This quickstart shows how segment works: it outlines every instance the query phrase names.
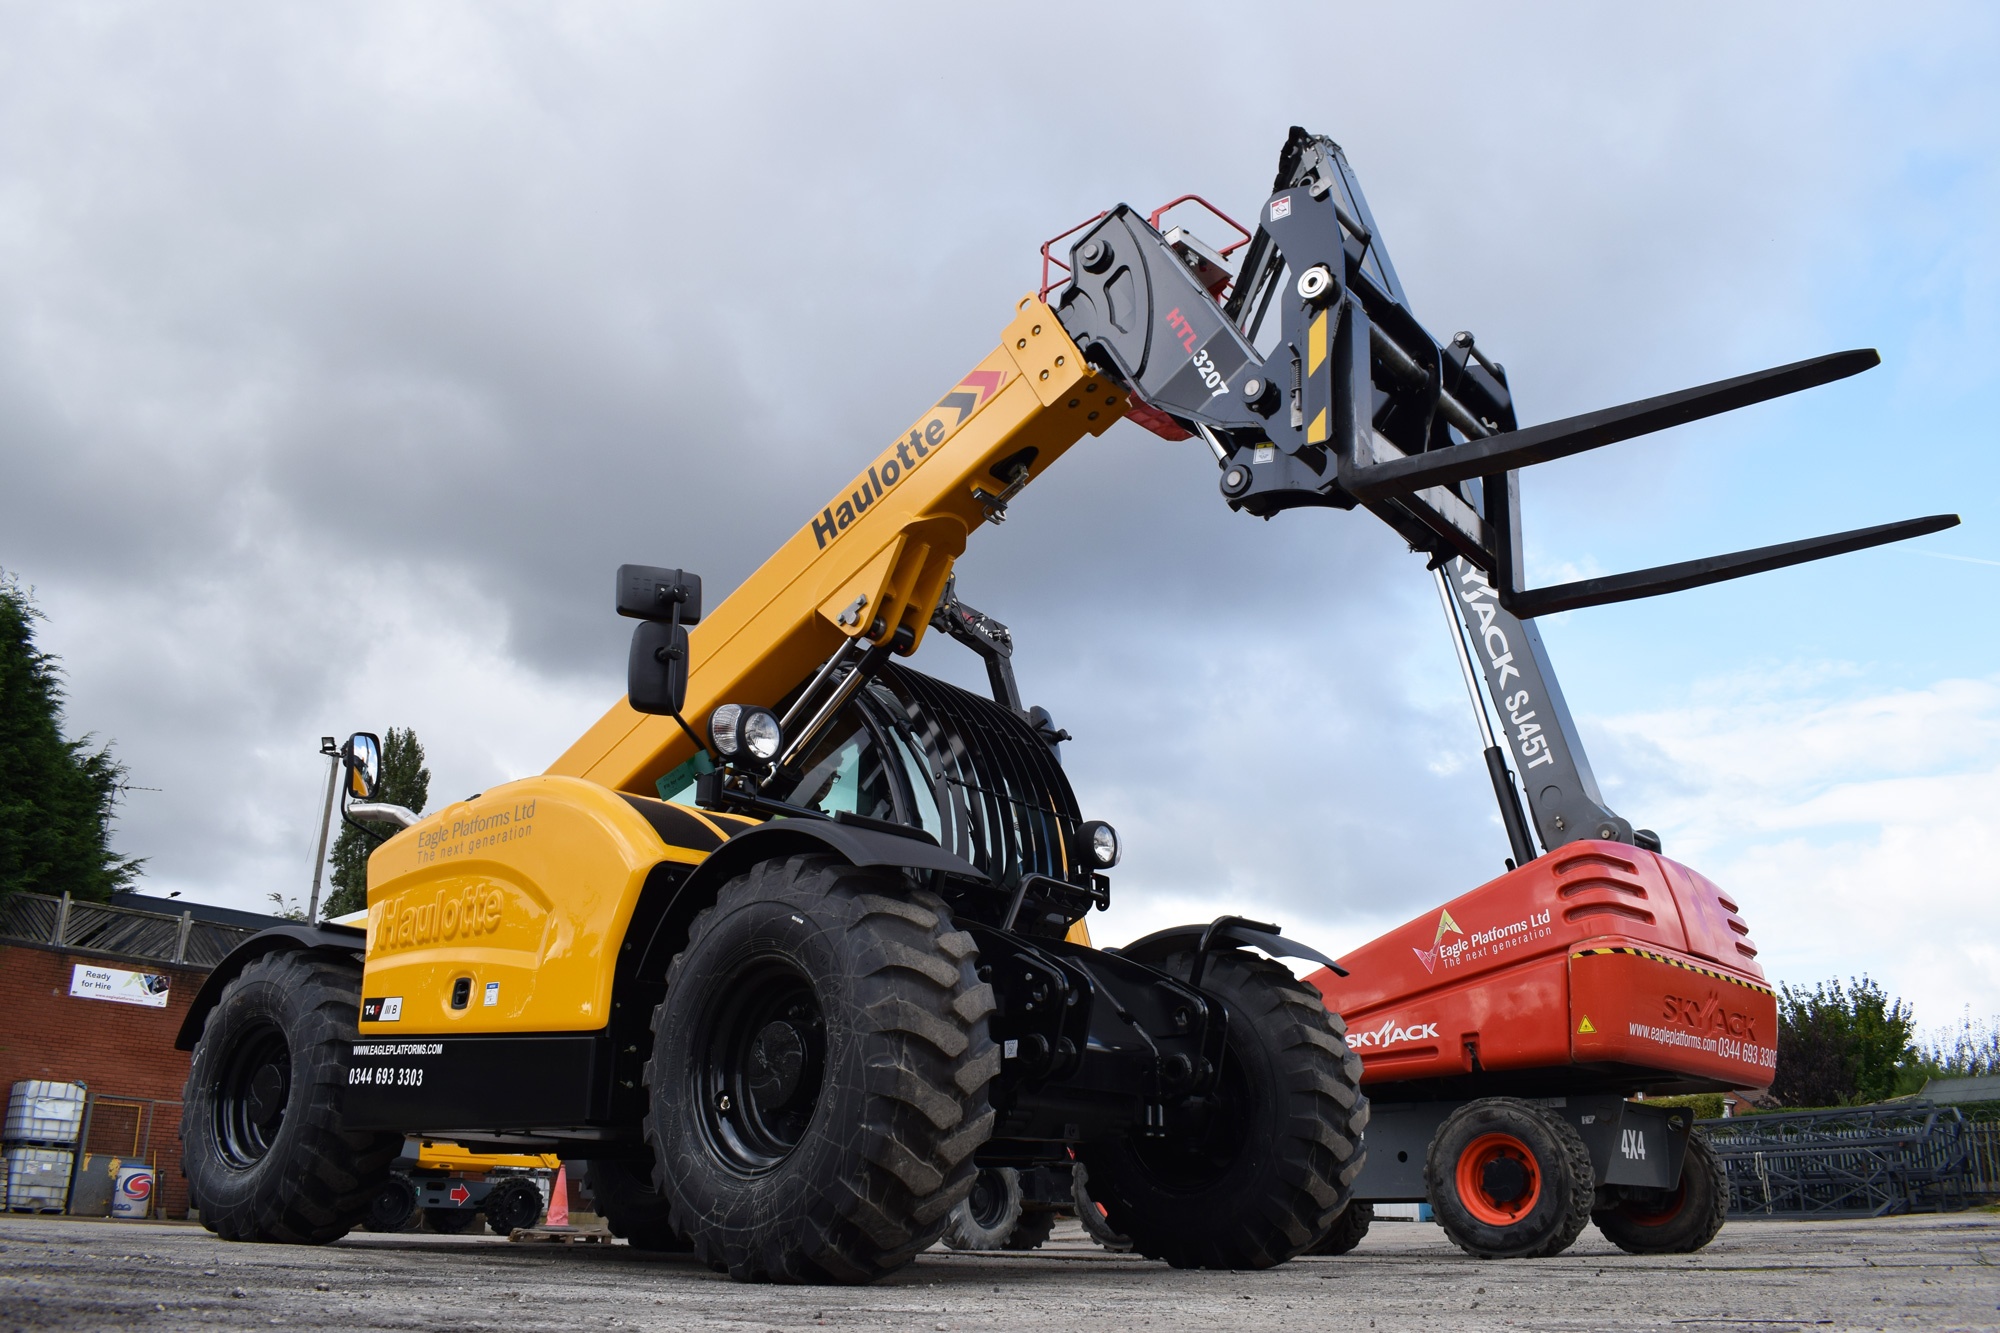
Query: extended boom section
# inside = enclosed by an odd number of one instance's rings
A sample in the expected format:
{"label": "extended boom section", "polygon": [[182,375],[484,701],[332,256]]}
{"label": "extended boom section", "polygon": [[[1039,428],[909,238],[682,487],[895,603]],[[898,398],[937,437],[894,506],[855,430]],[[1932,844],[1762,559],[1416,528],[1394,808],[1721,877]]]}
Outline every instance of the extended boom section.
{"label": "extended boom section", "polygon": [[[1026,297],[996,348],[816,514],[691,633],[686,713],[701,719],[728,700],[774,705],[808,678],[843,642],[860,641],[906,657],[920,645],[951,571],[975,528],[1003,518],[1007,501],[1085,436],[1100,435],[1125,414],[1129,395],[1085,359],[1048,306]],[[627,792],[652,795],[659,779],[694,756],[695,746],[670,719],[638,713],[622,700],[550,766],[549,773],[574,775]]]}

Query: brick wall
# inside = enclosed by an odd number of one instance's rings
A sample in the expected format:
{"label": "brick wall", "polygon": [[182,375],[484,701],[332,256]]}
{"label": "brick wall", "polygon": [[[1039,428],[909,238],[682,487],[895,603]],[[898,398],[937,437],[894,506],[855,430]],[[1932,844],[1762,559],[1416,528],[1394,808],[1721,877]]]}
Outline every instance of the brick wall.
{"label": "brick wall", "polygon": [[[127,1156],[136,1132],[143,1157],[155,1166],[162,1210],[169,1217],[185,1217],[188,1206],[186,1184],[180,1171],[179,1104],[189,1065],[189,1054],[174,1049],[173,1040],[207,972],[166,964],[77,953],[52,947],[0,943],[0,1076],[0,1098],[19,1079],[82,1082],[107,1103],[93,1118],[91,1148]],[[164,974],[171,977],[168,1005],[162,1009],[69,995],[73,965],[83,963]],[[149,1107],[118,1106],[120,1100],[158,1103]]]}

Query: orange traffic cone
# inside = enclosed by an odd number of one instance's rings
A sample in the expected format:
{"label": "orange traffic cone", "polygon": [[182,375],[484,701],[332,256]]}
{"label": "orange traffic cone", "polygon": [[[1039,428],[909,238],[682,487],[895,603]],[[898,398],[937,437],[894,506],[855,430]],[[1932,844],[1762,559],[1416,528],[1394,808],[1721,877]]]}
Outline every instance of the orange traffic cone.
{"label": "orange traffic cone", "polygon": [[566,1175],[566,1167],[559,1167],[558,1173],[552,1185],[546,1217],[546,1226],[569,1226],[568,1189]]}

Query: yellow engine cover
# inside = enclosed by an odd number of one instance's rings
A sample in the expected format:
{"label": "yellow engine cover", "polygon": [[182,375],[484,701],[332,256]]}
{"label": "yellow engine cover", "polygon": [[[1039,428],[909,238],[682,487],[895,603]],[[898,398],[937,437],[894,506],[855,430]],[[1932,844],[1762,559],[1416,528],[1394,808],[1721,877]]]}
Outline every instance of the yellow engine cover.
{"label": "yellow engine cover", "polygon": [[[662,860],[698,864],[707,851],[670,846],[618,792],[574,777],[540,776],[507,784],[447,807],[393,837],[370,856],[362,1036],[384,1038],[413,1034],[540,1033],[597,1030],[608,1023],[616,954],[647,876]],[[672,807],[720,841],[741,825],[679,806]],[[459,981],[464,980],[464,1007],[453,1007]]]}

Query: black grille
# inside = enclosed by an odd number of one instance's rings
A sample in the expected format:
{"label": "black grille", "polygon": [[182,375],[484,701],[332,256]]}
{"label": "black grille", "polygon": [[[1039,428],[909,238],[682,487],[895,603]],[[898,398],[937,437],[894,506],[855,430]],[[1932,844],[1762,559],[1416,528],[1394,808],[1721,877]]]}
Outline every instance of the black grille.
{"label": "black grille", "polygon": [[1041,874],[1084,885],[1090,881],[1077,859],[1080,816],[1073,791],[1054,755],[1025,719],[993,701],[894,663],[886,665],[877,681],[882,688],[865,692],[871,704],[886,714],[892,697],[901,716],[885,719],[906,733],[929,764],[944,827],[939,842],[1003,884],[1013,884],[1026,874]]}

